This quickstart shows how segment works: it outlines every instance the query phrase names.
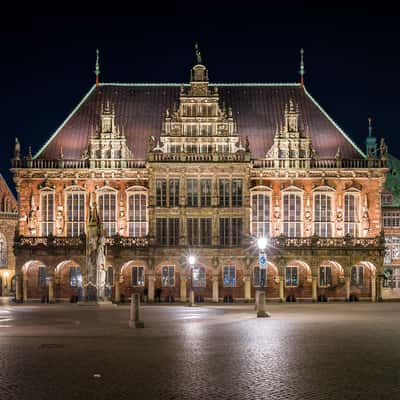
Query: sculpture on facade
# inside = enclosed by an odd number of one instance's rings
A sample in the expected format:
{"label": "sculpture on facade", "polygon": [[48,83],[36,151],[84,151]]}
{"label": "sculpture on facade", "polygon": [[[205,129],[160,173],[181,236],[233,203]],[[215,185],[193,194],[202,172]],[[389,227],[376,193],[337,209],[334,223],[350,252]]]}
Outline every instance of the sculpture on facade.
{"label": "sculpture on facade", "polygon": [[62,209],[62,207],[59,207],[57,212],[56,221],[56,231],[58,236],[62,236],[64,225],[64,219]]}
{"label": "sculpture on facade", "polygon": [[380,145],[380,158],[385,158],[387,153],[387,146],[384,140],[384,138],[381,138]]}
{"label": "sculpture on facade", "polygon": [[15,138],[14,155],[14,159],[16,160],[20,160],[20,152],[21,148],[20,147],[20,143],[17,137]]}
{"label": "sculpture on facade", "polygon": [[149,135],[148,142],[148,152],[154,151],[153,150],[155,146],[155,138],[152,134],[150,137]]}

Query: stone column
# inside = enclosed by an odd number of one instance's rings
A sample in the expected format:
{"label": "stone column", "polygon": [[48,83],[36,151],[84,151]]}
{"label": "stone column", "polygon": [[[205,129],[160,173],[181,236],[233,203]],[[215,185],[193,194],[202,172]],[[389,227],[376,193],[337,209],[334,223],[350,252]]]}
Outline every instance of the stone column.
{"label": "stone column", "polygon": [[50,274],[48,278],[48,297],[49,303],[54,303],[54,275]]}
{"label": "stone column", "polygon": [[376,302],[377,293],[376,288],[376,278],[375,274],[371,274],[371,302]]}
{"label": "stone column", "polygon": [[180,301],[182,302],[186,302],[187,300],[187,280],[186,276],[181,276],[180,285]]}
{"label": "stone column", "polygon": [[16,277],[16,302],[18,303],[22,301],[21,284],[21,274],[17,274]]}
{"label": "stone column", "polygon": [[119,303],[120,301],[120,272],[117,270],[115,270],[114,275],[114,301],[115,303]]}
{"label": "stone column", "polygon": [[155,288],[155,277],[154,273],[149,273],[148,276],[148,301],[150,302],[154,302]]}
{"label": "stone column", "polygon": [[350,297],[351,278],[349,275],[346,275],[345,278],[345,287],[346,291],[345,300],[348,301],[349,301]]}
{"label": "stone column", "polygon": [[245,282],[245,286],[244,295],[246,301],[250,301],[251,299],[251,278],[250,274],[246,274],[244,278]]}
{"label": "stone column", "polygon": [[25,272],[23,275],[23,302],[26,302],[28,298],[28,278]]}
{"label": "stone column", "polygon": [[212,280],[212,284],[213,284],[212,288],[212,292],[213,302],[218,303],[219,299],[219,279],[218,275],[213,275]]}
{"label": "stone column", "polygon": [[313,302],[317,302],[318,298],[317,297],[317,283],[318,277],[314,275],[312,277],[312,300]]}
{"label": "stone column", "polygon": [[280,302],[284,302],[285,301],[285,297],[284,282],[284,277],[282,276],[280,276],[279,287],[279,292]]}

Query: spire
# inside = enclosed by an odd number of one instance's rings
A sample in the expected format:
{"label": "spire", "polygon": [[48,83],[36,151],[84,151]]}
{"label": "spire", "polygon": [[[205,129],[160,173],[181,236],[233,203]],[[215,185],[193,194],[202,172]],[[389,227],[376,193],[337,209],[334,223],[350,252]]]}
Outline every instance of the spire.
{"label": "spire", "polygon": [[198,43],[195,43],[196,55],[197,60],[197,64],[202,64],[201,52],[200,52],[199,48]]}
{"label": "spire", "polygon": [[372,118],[370,117],[368,117],[368,125],[369,125],[368,129],[369,133],[369,137],[372,137]]}
{"label": "spire", "polygon": [[305,72],[304,65],[304,52],[303,48],[301,48],[300,53],[300,68],[299,72],[300,76],[300,82],[302,87],[304,87],[304,76]]}
{"label": "spire", "polygon": [[368,119],[368,136],[366,140],[366,149],[367,157],[372,158],[377,156],[377,140],[372,134],[372,119],[370,116]]}
{"label": "spire", "polygon": [[99,49],[96,49],[96,61],[95,70],[94,72],[96,76],[96,87],[100,86],[99,85],[99,77],[100,73],[99,60]]}

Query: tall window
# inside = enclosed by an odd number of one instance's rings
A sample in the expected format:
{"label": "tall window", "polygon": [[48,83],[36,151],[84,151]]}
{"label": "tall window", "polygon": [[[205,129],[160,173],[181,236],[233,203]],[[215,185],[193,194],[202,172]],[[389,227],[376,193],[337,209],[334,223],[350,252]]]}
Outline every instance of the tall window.
{"label": "tall window", "polygon": [[85,220],[85,192],[82,190],[78,191],[70,191],[66,192],[66,220],[67,236],[78,236],[84,232]]}
{"label": "tall window", "polygon": [[329,266],[320,266],[319,271],[319,285],[320,287],[324,287],[331,286],[332,284],[332,280],[331,267]]}
{"label": "tall window", "polygon": [[79,266],[73,266],[71,267],[70,268],[70,286],[73,287],[81,287],[82,282],[82,278],[80,268]]}
{"label": "tall window", "polygon": [[287,268],[286,266],[285,281],[285,285],[288,287],[296,287],[298,284],[298,267],[294,266],[288,266]]}
{"label": "tall window", "polygon": [[219,179],[219,207],[228,207],[230,206],[229,202],[230,192],[230,184],[229,179]]}
{"label": "tall window", "polygon": [[144,277],[144,267],[140,266],[133,266],[131,270],[131,276],[132,286],[144,286],[145,282]]}
{"label": "tall window", "polygon": [[359,211],[359,196],[355,194],[350,193],[346,193],[344,197],[344,231],[345,235],[349,234],[355,237],[359,236],[358,235]]}
{"label": "tall window", "polygon": [[284,217],[283,226],[283,232],[285,236],[292,237],[297,237],[301,236],[301,226],[302,222],[301,213],[301,194],[297,193],[283,193],[283,213]]}
{"label": "tall window", "polygon": [[43,288],[46,287],[47,283],[47,271],[46,267],[42,265],[38,267],[38,286],[39,288]]}
{"label": "tall window", "polygon": [[363,284],[363,266],[353,266],[351,272],[351,285],[358,286],[362,286]]}
{"label": "tall window", "polygon": [[211,218],[187,218],[187,233],[188,245],[192,246],[207,245],[211,245],[211,237],[212,233],[211,228]]}
{"label": "tall window", "polygon": [[198,207],[198,180],[196,179],[187,179],[187,206],[190,207]]}
{"label": "tall window", "polygon": [[314,194],[314,234],[323,237],[328,237],[332,236],[332,198],[329,194],[319,193]]}
{"label": "tall window", "polygon": [[205,268],[200,266],[198,267],[194,267],[192,270],[192,283],[193,287],[206,287],[206,277]]}
{"label": "tall window", "polygon": [[130,237],[141,237],[146,236],[148,230],[147,215],[147,196],[145,192],[128,192],[128,228]]}
{"label": "tall window", "polygon": [[0,231],[0,267],[4,267],[7,266],[7,243],[5,238],[3,234]]}
{"label": "tall window", "polygon": [[223,285],[226,287],[235,287],[236,285],[236,267],[234,266],[224,266],[223,273]]}
{"label": "tall window", "polygon": [[211,198],[212,188],[211,179],[201,179],[200,183],[201,189],[201,207],[211,207]]}
{"label": "tall window", "polygon": [[232,207],[241,207],[242,205],[242,196],[243,188],[242,179],[232,179]]}
{"label": "tall window", "polygon": [[179,179],[170,179],[169,182],[169,207],[178,207],[179,205]]}
{"label": "tall window", "polygon": [[45,190],[40,193],[41,205],[41,231],[42,236],[47,236],[50,234],[54,235],[54,191],[49,191]]}
{"label": "tall window", "polygon": [[106,277],[106,281],[107,285],[112,286],[113,286],[114,283],[113,268],[114,267],[110,266],[107,268]]}
{"label": "tall window", "polygon": [[116,212],[116,205],[117,195],[115,191],[107,190],[99,193],[98,197],[99,203],[99,211],[104,230],[105,230],[106,236],[112,236],[117,233]]}
{"label": "tall window", "polygon": [[162,269],[162,274],[161,279],[163,288],[164,287],[174,287],[175,285],[175,267],[173,266],[163,266]]}
{"label": "tall window", "polygon": [[265,193],[260,193],[254,192],[251,197],[252,213],[252,235],[258,237],[270,237],[270,196]]}
{"label": "tall window", "polygon": [[254,286],[263,286],[265,287],[267,283],[266,274],[267,270],[265,268],[261,269],[259,267],[255,267],[254,270]]}
{"label": "tall window", "polygon": [[166,207],[167,205],[167,183],[166,179],[156,179],[156,206],[161,207]]}
{"label": "tall window", "polygon": [[400,237],[398,236],[386,236],[385,239],[385,253],[384,262],[385,264],[398,263],[400,262]]}
{"label": "tall window", "polygon": [[219,221],[220,241],[220,245],[225,246],[235,246],[241,244],[242,228],[242,218],[220,218]]}
{"label": "tall window", "polygon": [[179,218],[156,218],[156,238],[157,244],[164,246],[168,245],[173,246],[179,245]]}

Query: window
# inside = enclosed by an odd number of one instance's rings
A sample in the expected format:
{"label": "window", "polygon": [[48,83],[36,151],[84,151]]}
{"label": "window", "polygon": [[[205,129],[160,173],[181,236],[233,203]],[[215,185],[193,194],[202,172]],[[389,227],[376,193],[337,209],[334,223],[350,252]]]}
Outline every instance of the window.
{"label": "window", "polygon": [[332,280],[331,267],[329,266],[320,266],[319,271],[319,285],[320,287],[324,287],[331,286],[332,284]]}
{"label": "window", "polygon": [[219,218],[220,238],[220,245],[225,246],[235,246],[241,244],[242,228],[242,218]]}
{"label": "window", "polygon": [[99,210],[100,216],[106,236],[112,236],[117,233],[116,212],[116,192],[111,190],[106,190],[99,193],[98,197],[99,203]]}
{"label": "window", "polygon": [[212,233],[211,228],[211,218],[200,218],[202,219],[195,218],[187,218],[187,231],[188,245],[192,246],[207,245],[211,245],[211,237]]}
{"label": "window", "polygon": [[7,243],[5,238],[3,234],[1,232],[0,234],[0,267],[4,267],[7,266]]}
{"label": "window", "polygon": [[84,233],[85,225],[85,191],[67,191],[66,194],[66,222],[67,236],[78,236]]}
{"label": "window", "polygon": [[283,212],[284,216],[283,227],[283,232],[285,236],[292,237],[301,237],[301,226],[302,222],[301,215],[302,215],[301,208],[301,195],[297,193],[283,193]]}
{"label": "window", "polygon": [[393,197],[392,193],[382,193],[381,198],[383,206],[389,206],[391,205],[393,201]]}
{"label": "window", "polygon": [[54,191],[41,191],[40,197],[41,199],[41,232],[42,236],[54,235]]}
{"label": "window", "polygon": [[290,267],[286,267],[285,281],[285,285],[288,287],[296,287],[298,284],[298,267],[292,266],[288,266]]}
{"label": "window", "polygon": [[82,282],[82,278],[80,268],[79,266],[74,266],[70,267],[70,287],[81,287]]}
{"label": "window", "polygon": [[113,268],[114,267],[110,266],[107,268],[106,279],[106,284],[110,286],[113,286],[114,283]]}
{"label": "window", "polygon": [[161,207],[166,207],[167,205],[167,184],[166,179],[156,179],[156,206]]}
{"label": "window", "polygon": [[385,210],[384,212],[383,210],[383,226],[386,228],[393,228],[400,227],[400,211],[389,211]]}
{"label": "window", "polygon": [[260,286],[265,287],[267,282],[266,275],[267,269],[265,268],[260,269],[260,267],[255,267],[254,270],[254,286]]}
{"label": "window", "polygon": [[233,179],[232,182],[232,207],[241,207],[242,205],[242,179]]}
{"label": "window", "polygon": [[158,244],[163,246],[167,245],[174,246],[179,245],[179,218],[156,218],[156,239]]}
{"label": "window", "polygon": [[192,271],[192,283],[193,287],[206,287],[206,277],[205,268],[203,267],[194,267]]}
{"label": "window", "polygon": [[316,193],[314,196],[314,234],[323,237],[332,237],[332,199],[331,195],[327,194],[320,193]]}
{"label": "window", "polygon": [[235,266],[224,266],[223,274],[223,285],[226,287],[235,287],[236,285],[236,270]]}
{"label": "window", "polygon": [[146,236],[148,231],[147,214],[147,194],[144,192],[128,192],[128,231],[130,237],[141,237]]}
{"label": "window", "polygon": [[39,266],[38,269],[38,286],[39,288],[43,288],[46,287],[47,283],[47,270],[45,266]]}
{"label": "window", "polygon": [[398,263],[400,262],[400,237],[398,236],[386,236],[385,239],[385,252],[384,263],[387,264],[392,264],[393,262]]}
{"label": "window", "polygon": [[254,192],[251,197],[252,214],[252,225],[251,223],[252,231],[252,235],[258,237],[270,237],[270,195],[265,193],[260,193]]}
{"label": "window", "polygon": [[230,192],[229,187],[230,189],[229,180],[227,179],[220,179],[219,182],[219,207],[229,207],[229,200]]}
{"label": "window", "polygon": [[196,179],[188,179],[187,182],[187,206],[190,207],[198,207],[198,180]]}
{"label": "window", "polygon": [[162,269],[162,287],[174,287],[175,285],[175,275],[174,266],[163,266]]}
{"label": "window", "polygon": [[211,179],[201,179],[200,184],[201,190],[200,194],[201,198],[201,207],[211,207],[211,191],[212,193],[211,184]]}
{"label": "window", "polygon": [[363,286],[363,266],[353,266],[351,272],[351,285],[358,286]]}
{"label": "window", "polygon": [[131,270],[132,286],[144,286],[145,281],[144,280],[144,267],[139,266],[133,266]]}
{"label": "window", "polygon": [[178,207],[179,205],[179,179],[170,179],[169,182],[169,207]]}
{"label": "window", "polygon": [[358,203],[359,203],[359,199],[358,195],[350,193],[346,193],[344,197],[344,235],[350,235],[356,237],[358,236],[359,208]]}

